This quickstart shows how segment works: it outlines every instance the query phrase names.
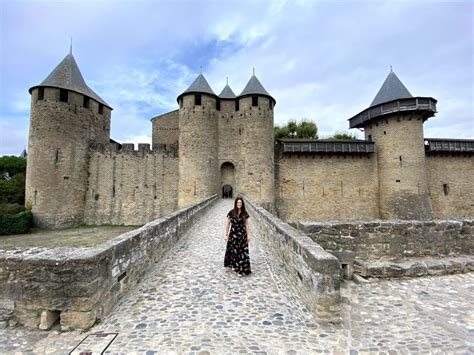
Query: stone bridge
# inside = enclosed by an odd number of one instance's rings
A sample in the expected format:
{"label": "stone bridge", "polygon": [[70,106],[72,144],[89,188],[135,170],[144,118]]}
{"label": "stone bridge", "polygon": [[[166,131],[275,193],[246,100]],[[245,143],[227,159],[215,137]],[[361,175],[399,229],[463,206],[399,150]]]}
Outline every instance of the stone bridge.
{"label": "stone bridge", "polygon": [[[0,353],[30,352],[43,353],[142,353],[215,354],[258,353],[262,354],[361,353],[377,352],[394,353],[467,353],[473,351],[472,336],[474,320],[472,310],[473,273],[365,283],[341,282],[339,261],[306,236],[248,201],[251,233],[250,252],[252,275],[240,278],[231,270],[223,268],[225,215],[232,207],[232,201],[212,198],[190,208],[179,211],[95,248],[72,251],[31,250],[28,255],[15,251],[3,253],[0,266],[4,308],[22,307],[15,316],[28,327],[8,327],[0,331]],[[76,329],[62,334],[57,327],[48,332],[32,329],[40,324],[48,328],[48,321],[59,317],[63,330],[73,327],[89,328],[84,332]],[[45,300],[37,300],[40,295],[47,295]]]}

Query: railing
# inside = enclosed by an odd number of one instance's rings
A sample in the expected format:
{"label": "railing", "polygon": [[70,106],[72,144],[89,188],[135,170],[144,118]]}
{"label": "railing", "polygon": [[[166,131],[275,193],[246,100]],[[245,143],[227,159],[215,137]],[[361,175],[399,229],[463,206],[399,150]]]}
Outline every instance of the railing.
{"label": "railing", "polygon": [[399,99],[371,107],[363,111],[349,119],[350,124],[350,128],[354,128],[363,127],[365,123],[377,117],[397,112],[412,111],[425,111],[423,118],[426,119],[432,116],[436,113],[436,105],[437,101],[435,99],[426,97],[417,97],[415,98]]}
{"label": "railing", "polygon": [[333,153],[346,154],[361,153],[366,154],[374,152],[374,142],[366,141],[319,141],[309,142],[281,141],[283,146],[283,153],[313,153],[320,154]]}
{"label": "railing", "polygon": [[425,150],[427,153],[434,152],[440,152],[461,153],[474,152],[474,140],[460,139],[451,139],[429,138],[425,138]]}

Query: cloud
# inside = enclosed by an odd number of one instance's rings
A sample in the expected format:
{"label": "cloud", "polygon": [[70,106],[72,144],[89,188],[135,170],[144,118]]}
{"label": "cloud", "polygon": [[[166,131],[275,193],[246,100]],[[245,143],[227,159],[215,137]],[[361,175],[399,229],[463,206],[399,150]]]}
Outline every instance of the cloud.
{"label": "cloud", "polygon": [[242,91],[254,68],[263,85],[276,99],[275,122],[280,124],[291,118],[308,118],[316,120],[321,136],[348,129],[347,119],[368,107],[388,74],[390,65],[414,96],[432,96],[438,99],[438,115],[425,123],[425,134],[431,136],[474,138],[472,122],[473,114],[473,3],[468,1],[453,2],[437,1],[267,1],[233,0],[224,2],[150,1],[38,2],[2,2],[1,22],[1,91],[0,116],[5,125],[18,132],[16,148],[10,139],[7,147],[2,138],[0,153],[21,150],[26,145],[27,119],[17,119],[28,114],[30,99],[27,89],[42,81],[69,51],[69,37],[73,36],[73,52],[87,83],[114,108],[112,116],[112,137],[122,141],[151,135],[150,118],[176,108],[176,97],[189,86],[202,67],[206,77],[216,94],[222,90],[228,76],[230,85],[237,95]]}

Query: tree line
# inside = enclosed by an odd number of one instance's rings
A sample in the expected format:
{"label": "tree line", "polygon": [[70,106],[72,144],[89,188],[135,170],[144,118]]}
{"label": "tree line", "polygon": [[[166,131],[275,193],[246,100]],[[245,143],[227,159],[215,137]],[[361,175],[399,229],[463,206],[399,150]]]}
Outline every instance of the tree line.
{"label": "tree line", "polygon": [[[274,128],[274,136],[275,140],[285,138],[296,138],[317,139],[319,138],[317,125],[314,121],[307,119],[303,119],[298,122],[292,118],[287,124],[282,126],[276,125]],[[354,133],[338,131],[332,135],[324,139],[335,140],[354,140],[358,139]]]}

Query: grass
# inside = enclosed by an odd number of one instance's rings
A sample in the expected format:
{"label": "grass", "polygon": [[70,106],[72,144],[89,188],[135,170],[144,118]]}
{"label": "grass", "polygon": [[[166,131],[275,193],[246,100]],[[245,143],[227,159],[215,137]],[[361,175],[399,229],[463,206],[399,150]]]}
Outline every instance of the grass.
{"label": "grass", "polygon": [[10,235],[0,236],[0,249],[28,248],[29,247],[45,247],[49,248],[66,247],[93,247],[127,232],[141,227],[142,226],[104,225],[100,226],[90,225],[82,225],[77,227],[64,229],[55,230],[33,229],[27,234]]}

